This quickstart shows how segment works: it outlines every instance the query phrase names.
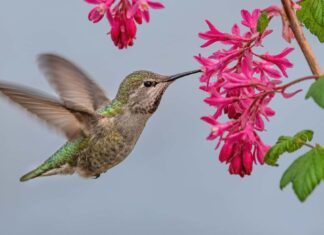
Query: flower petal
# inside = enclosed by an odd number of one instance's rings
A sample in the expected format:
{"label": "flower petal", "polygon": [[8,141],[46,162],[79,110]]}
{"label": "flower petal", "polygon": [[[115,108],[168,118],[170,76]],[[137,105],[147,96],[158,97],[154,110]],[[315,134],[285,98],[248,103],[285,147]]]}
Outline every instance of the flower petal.
{"label": "flower petal", "polygon": [[158,2],[149,1],[147,2],[150,7],[154,9],[162,9],[166,7],[162,4],[163,3]]}

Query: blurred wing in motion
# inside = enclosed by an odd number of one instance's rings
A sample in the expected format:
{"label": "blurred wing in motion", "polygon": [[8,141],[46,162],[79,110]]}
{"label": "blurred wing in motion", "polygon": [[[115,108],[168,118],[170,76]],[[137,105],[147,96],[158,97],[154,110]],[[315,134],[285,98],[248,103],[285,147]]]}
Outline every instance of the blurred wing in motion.
{"label": "blurred wing in motion", "polygon": [[86,135],[87,130],[87,123],[89,119],[89,114],[85,113],[65,107],[64,105],[54,99],[48,97],[36,91],[21,86],[13,85],[8,83],[0,82],[0,92],[6,96],[10,99],[41,119],[51,126],[54,127],[62,132],[66,135],[68,139],[73,139],[82,135]]}
{"label": "blurred wing in motion", "polygon": [[56,90],[60,96],[62,100],[67,107],[71,107],[85,112],[92,113],[100,107],[104,105],[108,105],[110,101],[106,96],[103,90],[80,69],[75,65],[71,62],[59,56],[52,54],[43,54],[39,56],[39,66],[46,76],[50,83]]}

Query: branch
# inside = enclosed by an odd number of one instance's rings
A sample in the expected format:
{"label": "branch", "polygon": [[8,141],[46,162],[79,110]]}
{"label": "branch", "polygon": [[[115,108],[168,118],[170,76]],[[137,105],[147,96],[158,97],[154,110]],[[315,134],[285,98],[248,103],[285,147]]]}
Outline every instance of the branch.
{"label": "branch", "polygon": [[276,87],[276,90],[281,91],[279,90],[284,91],[289,87],[300,82],[307,80],[313,79],[317,79],[320,77],[316,75],[310,75],[312,76],[308,76],[302,77],[298,79],[292,81],[284,85]]}
{"label": "branch", "polygon": [[320,66],[317,61],[310,45],[306,39],[304,35],[301,27],[294,10],[292,9],[291,4],[291,0],[281,0],[288,19],[291,28],[300,47],[308,63],[311,70],[314,75],[321,76],[322,74]]}

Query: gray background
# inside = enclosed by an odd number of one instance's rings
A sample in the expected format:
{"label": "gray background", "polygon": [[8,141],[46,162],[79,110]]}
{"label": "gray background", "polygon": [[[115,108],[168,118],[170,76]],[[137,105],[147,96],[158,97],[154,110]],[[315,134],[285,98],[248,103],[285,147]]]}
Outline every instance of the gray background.
{"label": "gray background", "polygon": [[[211,113],[211,109],[201,102],[206,95],[198,89],[199,83],[196,75],[177,82],[166,92],[159,109],[149,122],[135,149],[126,161],[112,169],[97,180],[84,180],[77,176],[40,178],[23,184],[18,181],[19,177],[43,161],[65,142],[63,138],[3,99],[0,100],[0,234],[209,234],[324,234],[324,185],[320,186],[304,204],[298,202],[290,187],[280,192],[278,185],[282,173],[297,155],[287,155],[280,160],[280,167],[256,166],[251,177],[242,178],[227,174],[227,166],[218,162],[218,153],[213,150],[215,142],[207,142],[205,138],[209,131],[209,126],[199,120],[200,116]],[[172,74],[198,68],[198,64],[191,57],[201,52],[207,55],[216,47],[203,50],[198,47],[203,42],[197,36],[197,32],[207,30],[204,19],[209,19],[224,31],[228,31],[233,23],[240,21],[240,8],[265,7],[275,1],[216,1],[212,0],[192,1],[163,1],[167,8],[161,11],[152,11],[152,22],[139,27],[137,39],[133,48],[119,51],[106,36],[108,25],[105,21],[95,25],[87,21],[87,14],[91,6],[80,0],[69,1],[59,0],[54,1],[35,0],[31,1],[2,1],[0,12],[0,79],[28,85],[53,93],[35,65],[35,57],[42,52],[55,52],[63,55],[85,68],[113,97],[122,78],[133,70],[148,69],[164,74]],[[262,138],[268,143],[273,143],[280,134],[292,134],[303,128],[316,129],[315,140],[324,143],[323,121],[324,113],[311,101],[304,101],[305,92],[287,101],[279,97],[270,104],[278,113],[267,125],[267,131]],[[311,74],[302,55],[298,48],[290,56],[296,66],[288,72],[291,79]],[[277,53],[288,45],[280,39],[278,31],[264,42],[270,52]],[[313,36],[309,37],[319,61],[323,61],[323,48]],[[270,25],[281,26],[281,20],[277,19]],[[310,81],[297,86],[307,89]]]}

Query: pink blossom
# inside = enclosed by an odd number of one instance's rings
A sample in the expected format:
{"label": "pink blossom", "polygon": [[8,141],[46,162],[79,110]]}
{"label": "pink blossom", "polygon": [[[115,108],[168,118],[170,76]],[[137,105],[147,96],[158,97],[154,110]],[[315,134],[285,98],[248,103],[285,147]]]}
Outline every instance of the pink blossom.
{"label": "pink blossom", "polygon": [[286,58],[285,58],[290,52],[294,50],[294,48],[285,48],[283,51],[275,55],[271,55],[268,53],[266,53],[262,55],[260,55],[261,58],[277,66],[281,71],[285,77],[288,77],[286,70],[288,68],[292,68],[293,66],[293,64]]}
{"label": "pink blossom", "polygon": [[255,72],[258,73],[264,73],[272,78],[281,78],[281,74],[280,73],[277,69],[273,68],[273,64],[269,62],[263,61],[253,61],[253,62],[255,66]]}
{"label": "pink blossom", "polygon": [[[203,33],[199,33],[199,37],[206,41],[201,47],[208,47],[216,43],[226,44],[230,48],[224,48],[214,51],[210,56],[206,57],[199,55],[194,58],[200,63],[203,73],[200,80],[203,84],[200,88],[204,91],[208,93],[208,97],[203,100],[216,110],[214,114],[202,117],[202,120],[211,125],[211,131],[207,139],[210,140],[218,140],[216,148],[223,144],[220,151],[219,158],[220,161],[229,164],[229,173],[242,176],[250,175],[252,171],[254,162],[262,164],[264,156],[269,149],[269,146],[263,143],[258,134],[265,130],[265,121],[276,114],[268,105],[277,92],[277,85],[281,83],[281,79],[283,76],[287,77],[287,69],[293,66],[291,62],[286,58],[293,48],[287,48],[276,54],[265,53],[259,54],[255,52],[255,47],[261,47],[264,39],[271,34],[272,30],[266,30],[262,33],[257,32],[256,27],[261,11],[257,8],[251,13],[245,10],[241,11],[242,19],[241,24],[246,26],[248,30],[243,33],[237,23],[233,26],[230,33],[220,32],[210,21],[206,21],[209,30]],[[218,119],[224,114],[229,119],[222,122]],[[283,90],[282,95],[288,95]]]}
{"label": "pink blossom", "polygon": [[267,12],[269,20],[270,19],[274,16],[279,16],[281,17],[282,25],[282,36],[289,44],[294,37],[294,35],[289,25],[289,22],[286,14],[283,8],[279,6],[275,5],[271,5],[271,6],[264,9],[263,11]]}
{"label": "pink blossom", "polygon": [[133,4],[131,8],[128,10],[127,15],[128,19],[129,18],[136,16],[134,15],[143,16],[146,22],[149,22],[150,19],[149,8],[158,9],[163,9],[164,7],[165,6],[161,3],[148,0],[133,0]]}
{"label": "pink blossom", "polygon": [[116,46],[120,49],[126,48],[133,45],[136,34],[137,29],[135,23],[133,19],[128,19],[125,14],[116,14],[113,18],[111,25],[111,30],[110,32],[111,38],[115,45]]}
{"label": "pink blossom", "polygon": [[225,142],[220,152],[219,159],[221,162],[225,162],[230,164],[229,167],[229,172],[230,174],[234,174],[241,175],[239,176],[243,177],[246,175],[250,175],[252,171],[253,167],[254,157],[251,152],[251,151],[253,147],[251,143],[247,141],[241,140],[242,141],[237,141],[225,140]]}
{"label": "pink blossom", "polygon": [[249,28],[252,33],[255,33],[256,31],[256,30],[258,19],[261,13],[260,9],[255,9],[252,13],[251,15],[247,10],[243,10],[241,11],[241,15],[243,19],[241,22],[241,24]]}
{"label": "pink blossom", "polygon": [[[282,25],[282,36],[289,44],[294,37],[294,35],[290,26],[289,23],[287,16],[282,6],[272,5],[262,10],[265,12],[267,12],[268,16],[269,20],[270,19],[274,16],[279,16],[281,17]],[[301,8],[296,2],[292,1],[291,0],[291,5],[293,9],[298,10],[302,9]]]}
{"label": "pink blossom", "polygon": [[208,41],[201,46],[202,47],[206,47],[216,42],[220,41],[221,43],[228,44],[237,44],[247,40],[243,38],[236,34],[239,33],[233,34],[224,33],[218,30],[210,21],[206,20],[206,22],[210,30],[203,33],[199,33],[199,37]]}
{"label": "pink blossom", "polygon": [[88,3],[97,5],[88,13],[88,19],[94,23],[99,22],[105,15],[111,27],[109,33],[114,44],[120,49],[126,48],[133,45],[136,37],[137,28],[136,23],[141,25],[143,17],[146,22],[149,22],[150,17],[149,12],[149,8],[158,9],[164,8],[163,4],[149,0],[120,0],[115,4],[116,0],[84,0]]}
{"label": "pink blossom", "polygon": [[266,153],[267,153],[270,148],[270,146],[265,144],[266,143],[263,143],[259,136],[256,136],[256,142],[257,144],[255,149],[255,153],[257,157],[257,159],[262,165],[264,162],[264,157]]}
{"label": "pink blossom", "polygon": [[95,7],[89,12],[88,17],[89,21],[91,21],[94,23],[96,23],[100,21],[109,9],[109,8],[114,1],[115,0],[84,0],[87,2],[91,4],[96,4],[97,6]]}

